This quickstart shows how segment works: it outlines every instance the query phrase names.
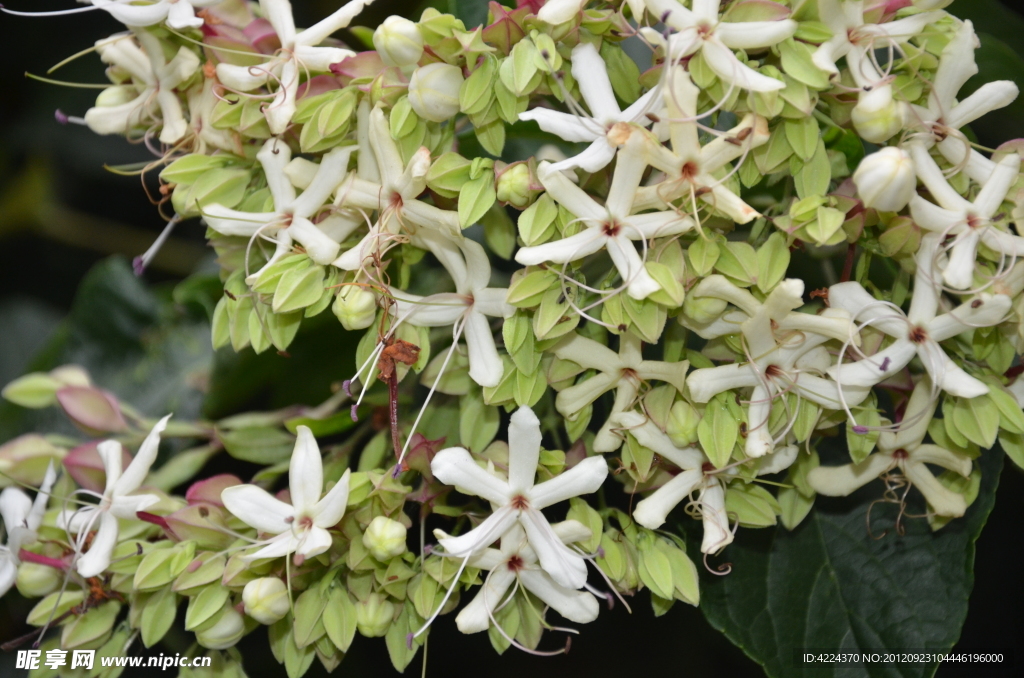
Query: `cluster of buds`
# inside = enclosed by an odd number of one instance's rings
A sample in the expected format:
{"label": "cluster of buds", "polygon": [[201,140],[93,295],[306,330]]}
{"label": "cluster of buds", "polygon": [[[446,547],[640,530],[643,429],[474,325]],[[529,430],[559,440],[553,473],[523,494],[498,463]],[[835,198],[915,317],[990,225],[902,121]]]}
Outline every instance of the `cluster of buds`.
{"label": "cluster of buds", "polygon": [[[1013,82],[991,82],[960,100],[960,89],[976,72],[974,27],[939,8],[943,2],[645,0],[520,2],[514,10],[493,2],[481,27],[429,8],[415,21],[393,15],[373,31],[351,25],[369,0],[353,0],[311,28],[296,29],[288,0],[127,3],[91,0],[129,27],[95,46],[112,82],[80,120],[97,133],[143,138],[157,151],[174,221],[201,218],[222,270],[225,291],[212,316],[212,344],[259,352],[288,349],[305,319],[331,310],[346,331],[362,333],[345,388],[313,412],[250,413],[215,422],[147,421],[73,368],[23,377],[4,389],[6,399],[26,407],[58,406],[91,438],[78,444],[30,433],[0,447],[2,479],[40,488],[35,503],[13,488],[2,497],[10,547],[0,552],[0,582],[42,599],[27,621],[64,626],[44,647],[113,649],[138,635],[148,647],[168,633],[180,596],[189,599],[183,627],[230,665],[231,647],[263,623],[275,655],[296,678],[317,658],[330,671],[357,635],[385,638],[395,668],[408,666],[436,618],[460,608],[454,622],[465,634],[487,630],[493,646],[539,652],[549,608],[579,625],[598,617],[598,600],[649,589],[655,612],[699,601],[698,573],[678,527],[689,517],[699,520],[704,561],[728,548],[738,528],[797,527],[820,495],[846,495],[868,484],[887,497],[894,483],[915,491],[933,530],[963,515],[980,487],[976,458],[998,442],[1019,463],[1024,462],[1024,384],[1013,367],[1024,347],[1024,239],[1010,225],[1024,207],[1019,145],[1008,143],[989,156],[974,149],[963,127],[1018,96]],[[267,466],[248,483],[230,475],[197,480],[181,498],[170,491],[218,452]],[[183,468],[153,470],[161,433],[204,442]],[[830,286],[811,291],[792,264],[796,250],[822,260]],[[848,464],[821,465],[816,447],[824,438],[845,435]],[[600,488],[619,488],[623,503],[587,503]],[[566,520],[551,524],[541,509],[565,502]],[[343,46],[330,35],[345,27],[365,44]],[[388,416],[358,420],[365,402]],[[55,486],[50,460],[67,470]],[[339,441],[321,454],[316,436]],[[67,506],[76,492],[97,502]],[[269,494],[286,472],[288,489]],[[590,564],[605,588],[589,584]]]}

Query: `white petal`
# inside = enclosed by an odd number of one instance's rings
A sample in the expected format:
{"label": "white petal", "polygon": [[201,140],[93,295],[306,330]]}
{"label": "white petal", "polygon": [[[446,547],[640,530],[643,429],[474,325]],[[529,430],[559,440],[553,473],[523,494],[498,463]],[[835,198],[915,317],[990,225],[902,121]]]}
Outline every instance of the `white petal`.
{"label": "white petal", "polygon": [[184,0],[179,0],[176,2],[172,2],[168,9],[167,20],[167,24],[173,28],[181,30],[187,28],[198,28],[204,25],[204,19],[195,15],[193,8],[190,3]]}
{"label": "white petal", "polygon": [[460,612],[455,619],[457,627],[462,633],[469,634],[487,630],[491,623],[491,618],[494,610],[501,601],[508,588],[515,579],[515,574],[506,567],[499,566],[488,575],[474,598]]}
{"label": "white petal", "polygon": [[526,530],[530,545],[537,554],[540,566],[550,575],[555,582],[572,589],[581,588],[586,582],[587,577],[586,562],[582,556],[574,552],[562,543],[542,513],[534,508],[521,512],[520,522]]}
{"label": "white petal", "polygon": [[[165,429],[168,421],[172,415],[167,415],[158,421],[143,442],[138,452],[128,467],[118,479],[113,487],[114,496],[127,494],[137,489],[142,483],[156,459],[160,442],[160,435]],[[121,451],[119,445],[115,456],[119,463]]]}
{"label": "white petal", "polygon": [[119,532],[117,519],[107,512],[103,512],[100,518],[100,525],[91,543],[89,550],[77,560],[76,568],[80,576],[87,578],[99,575],[109,567],[113,550],[116,544]]}
{"label": "white petal", "polygon": [[931,389],[931,382],[927,379],[922,379],[915,387],[907,404],[900,427],[893,438],[891,445],[885,446],[893,449],[902,448],[908,449],[917,447],[924,438],[935,413],[936,403],[932,398]]}
{"label": "white petal", "polygon": [[926,499],[934,512],[940,516],[959,517],[966,512],[966,502],[963,496],[947,488],[938,481],[924,464],[916,463],[906,463],[903,473]]}
{"label": "white petal", "polygon": [[592,43],[581,41],[573,50],[571,56],[571,71],[580,88],[581,94],[593,116],[600,124],[619,119],[621,112],[616,102],[615,95],[610,82],[606,64]]}
{"label": "white petal", "polygon": [[640,501],[634,509],[633,516],[640,525],[650,529],[656,529],[663,525],[669,513],[695,489],[703,481],[703,472],[699,467],[677,475],[648,497]]}
{"label": "white petal", "polygon": [[701,503],[702,521],[704,532],[701,549],[701,553],[710,554],[717,553],[734,540],[725,506],[725,493],[720,481],[710,480],[701,495]]}
{"label": "white petal", "polygon": [[[302,194],[294,201],[293,208],[295,214],[308,218],[314,215],[346,177],[347,169],[352,153],[358,147],[350,145],[334,149],[325,155],[319,165],[315,166],[315,172],[310,183],[306,185]],[[294,164],[293,160],[286,168]],[[286,169],[285,174],[291,176]]]}
{"label": "white petal", "polygon": [[325,528],[314,525],[307,528],[299,539],[299,543],[295,550],[297,553],[307,557],[313,557],[326,551],[332,546],[332,538],[329,532]]}
{"label": "white petal", "polygon": [[599,606],[596,597],[587,591],[572,590],[560,585],[550,576],[546,572],[535,570],[521,570],[519,574],[519,578],[525,588],[535,595],[546,604],[568,620],[577,623],[589,623],[597,618],[599,611]]}
{"label": "white petal", "polygon": [[581,232],[563,239],[534,246],[522,247],[516,252],[515,258],[518,263],[528,266],[549,262],[559,264],[563,264],[583,258],[605,248],[608,239],[599,228],[586,228]]}
{"label": "white petal", "polygon": [[905,320],[900,312],[885,303],[875,298],[861,286],[859,282],[851,281],[832,285],[829,289],[829,301],[830,307],[847,311],[856,322],[868,324],[881,330],[891,336],[904,336],[907,330]]}
{"label": "white petal", "polygon": [[349,495],[351,469],[346,469],[343,475],[327,494],[315,505],[310,513],[316,526],[323,528],[329,528],[338,524],[344,515]]}
{"label": "white petal", "polygon": [[98,510],[94,505],[80,507],[75,510],[68,509],[63,511],[58,515],[57,522],[58,527],[65,530],[71,534],[79,534],[88,529],[92,529],[92,524],[100,518],[95,515]]}
{"label": "white petal", "polygon": [[1021,162],[1020,155],[1016,153],[1009,153],[998,162],[992,174],[976,197],[973,204],[977,214],[987,218],[995,214],[1006,197],[1011,185],[1017,180]]}
{"label": "white petal", "polygon": [[272,229],[264,229],[268,224],[276,222],[283,226],[283,219],[277,213],[250,213],[226,208],[218,204],[201,206],[204,219],[209,227],[215,231],[224,235],[250,237],[263,228],[265,233]]}
{"label": "white petal", "polygon": [[909,143],[907,148],[914,162],[918,177],[939,204],[947,210],[961,213],[972,208],[971,204],[962,197],[950,184],[924,145],[917,143]]}
{"label": "white petal", "polygon": [[946,124],[953,129],[957,129],[972,122],[990,112],[1007,106],[1017,98],[1019,90],[1016,84],[1011,81],[1002,80],[986,83],[954,107],[947,115]]}
{"label": "white petal", "polygon": [[573,415],[587,405],[593,402],[603,394],[616,387],[621,377],[617,372],[606,372],[594,376],[582,382],[561,391],[556,398],[556,409],[563,415],[568,417]]}
{"label": "white petal", "polygon": [[168,3],[160,2],[144,5],[129,4],[112,0],[93,0],[92,4],[108,12],[116,19],[127,26],[149,26],[162,22],[168,15]]}
{"label": "white petal", "polygon": [[987,385],[968,374],[948,357],[939,344],[932,340],[926,340],[919,345],[918,352],[921,360],[933,381],[943,390],[954,396],[971,398],[988,393],[989,389]]}
{"label": "white petal", "polygon": [[108,497],[113,495],[117,482],[122,474],[123,453],[121,444],[116,441],[108,440],[100,443],[97,447],[97,451],[102,461],[105,473],[105,486],[104,495]]}
{"label": "white petal", "polygon": [[558,171],[565,171],[579,168],[591,173],[598,172],[609,164],[615,156],[616,150],[603,136],[593,141],[582,153],[551,164],[549,170]]}
{"label": "white petal", "polygon": [[27,526],[27,519],[32,508],[32,502],[22,490],[13,487],[9,487],[0,492],[0,512],[8,535],[17,527]]}
{"label": "white petal", "polygon": [[828,496],[846,496],[877,478],[893,466],[893,459],[887,455],[876,453],[870,455],[860,463],[832,467],[824,466],[813,469],[809,472],[807,478],[810,485],[817,493]]}
{"label": "white petal", "polygon": [[137,520],[137,512],[142,511],[158,503],[161,499],[157,495],[149,494],[131,494],[127,495],[115,495],[109,508],[109,512],[116,517],[127,520]]}
{"label": "white petal", "polygon": [[469,368],[469,376],[478,384],[483,387],[493,387],[498,385],[502,378],[504,367],[494,341],[493,335],[489,323],[483,314],[476,312],[469,312],[466,317],[466,322],[464,333],[468,350]]}
{"label": "white petal", "polygon": [[608,468],[606,460],[600,456],[594,456],[583,460],[575,466],[554,477],[535,486],[529,492],[530,505],[533,509],[539,510],[574,497],[594,492],[598,490],[607,476]]}
{"label": "white petal", "polygon": [[509,461],[509,491],[513,493],[525,492],[534,486],[534,481],[539,458],[539,454],[542,438],[539,421],[532,409],[524,405],[517,409],[511,417],[508,429]]}
{"label": "white petal", "polygon": [[295,216],[287,229],[293,240],[301,244],[310,258],[316,263],[322,265],[327,265],[337,258],[340,247],[338,243],[322,231],[308,219]]}
{"label": "white petal", "polygon": [[310,429],[305,426],[299,426],[297,430],[297,437],[291,457],[289,469],[289,485],[292,505],[297,513],[302,513],[313,508],[320,500],[323,487],[323,479],[322,460],[319,448]]}
{"label": "white petal", "polygon": [[299,546],[299,540],[289,528],[288,530],[267,541],[267,545],[255,552],[244,556],[242,560],[249,561],[268,558],[275,558],[287,555],[296,551]]}
{"label": "white petal", "polygon": [[0,547],[0,599],[8,592],[15,582],[17,574],[17,567],[10,553],[7,553],[5,547]]}
{"label": "white petal", "polygon": [[588,119],[582,119],[575,115],[545,108],[537,107],[519,114],[519,120],[530,121],[535,121],[542,130],[558,137],[567,142],[590,142],[604,139],[605,131],[602,125]]}
{"label": "white petal", "polygon": [[512,526],[516,524],[520,512],[508,506],[502,506],[475,528],[464,534],[454,537],[439,538],[439,544],[443,547],[446,554],[458,557],[467,556],[486,548],[505,535]]}
{"label": "white petal", "polygon": [[647,271],[639,254],[629,238],[624,234],[620,234],[606,239],[606,249],[609,256],[623,280],[627,285],[627,293],[634,299],[643,299],[661,289],[661,285],[654,280]]}
{"label": "white petal", "polygon": [[972,470],[972,463],[971,459],[962,454],[956,453],[934,444],[918,445],[911,454],[913,462],[934,464],[955,472],[964,477],[968,477]]}
{"label": "white petal", "polygon": [[881,382],[903,369],[913,358],[917,351],[917,346],[908,340],[900,339],[882,351],[856,362],[845,362],[829,369],[828,373],[842,388],[853,387],[869,387]]}
{"label": "white petal", "polygon": [[936,110],[949,110],[953,105],[961,88],[978,70],[973,54],[978,44],[972,23],[968,20],[960,24],[955,34],[943,49],[936,72],[932,80],[933,86],[929,100],[934,105]]}
{"label": "white petal", "polygon": [[714,367],[697,369],[688,375],[687,382],[692,397],[696,403],[706,403],[715,395],[724,391],[753,386],[759,383],[756,374],[747,364],[728,364]]}
{"label": "white petal", "polygon": [[749,423],[747,436],[745,442],[745,452],[748,457],[753,458],[762,457],[772,452],[774,448],[774,440],[769,429],[769,419],[772,406],[772,397],[762,383],[753,388],[748,407],[748,417]]}
{"label": "white petal", "polygon": [[296,513],[293,507],[277,499],[261,488],[251,485],[236,485],[222,490],[221,500],[229,511],[249,525],[264,533],[278,534],[290,531],[292,522]]}
{"label": "white petal", "polygon": [[792,36],[798,28],[798,23],[790,19],[785,19],[777,21],[723,22],[715,28],[715,36],[723,43],[730,48],[748,50],[773,46]]}
{"label": "white petal", "polygon": [[723,81],[751,91],[764,92],[782,90],[785,86],[784,82],[759,73],[739,61],[730,48],[712,38],[704,41],[702,53],[707,64]]}
{"label": "white petal", "polygon": [[254,90],[267,84],[270,78],[269,72],[278,64],[280,60],[273,60],[259,66],[245,66],[223,63],[218,64],[216,70],[218,80],[231,89],[246,92]]}
{"label": "white petal", "polygon": [[699,469],[704,462],[704,455],[697,447],[678,448],[665,433],[661,431],[653,421],[637,413],[631,413],[618,414],[618,423],[629,431],[641,445],[650,449],[660,456],[666,458],[680,468],[686,470]]}
{"label": "white petal", "polygon": [[296,199],[294,187],[291,183],[285,170],[291,159],[291,151],[288,145],[279,139],[273,138],[267,140],[257,154],[257,158],[263,167],[266,180],[277,210],[283,210],[291,206]]}
{"label": "white petal", "polygon": [[431,469],[434,475],[445,484],[454,486],[462,492],[480,497],[494,504],[503,505],[509,501],[511,495],[509,486],[499,478],[480,467],[465,448],[446,448],[438,453],[431,462]]}
{"label": "white petal", "polygon": [[552,198],[571,212],[575,216],[592,222],[603,223],[607,221],[608,215],[606,208],[600,205],[582,189],[571,181],[561,172],[553,169],[549,163],[543,162],[538,169],[538,178]]}

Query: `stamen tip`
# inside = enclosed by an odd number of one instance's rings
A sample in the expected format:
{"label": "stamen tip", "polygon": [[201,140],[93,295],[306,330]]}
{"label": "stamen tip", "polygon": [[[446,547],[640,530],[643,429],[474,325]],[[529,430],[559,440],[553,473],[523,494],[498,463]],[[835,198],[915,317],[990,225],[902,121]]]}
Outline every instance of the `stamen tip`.
{"label": "stamen tip", "polygon": [[862,434],[867,434],[869,431],[868,427],[864,426],[857,425],[852,427],[853,433]]}
{"label": "stamen tip", "polygon": [[[68,115],[64,113],[61,109],[56,109],[54,113],[55,120],[62,125],[66,125],[69,123],[69,119]],[[4,8],[0,4],[0,9]]]}
{"label": "stamen tip", "polygon": [[406,643],[407,649],[411,650],[413,645],[414,638],[414,634],[410,631],[406,636]]}
{"label": "stamen tip", "polygon": [[353,395],[351,390],[351,386],[352,380],[350,379],[345,379],[342,384],[342,388],[346,395],[351,398]]}
{"label": "stamen tip", "polygon": [[146,263],[144,257],[140,255],[133,258],[132,263],[133,272],[136,277],[141,277],[145,271]]}
{"label": "stamen tip", "polygon": [[355,422],[359,421],[357,413],[357,404],[352,404],[350,412],[351,419]]}

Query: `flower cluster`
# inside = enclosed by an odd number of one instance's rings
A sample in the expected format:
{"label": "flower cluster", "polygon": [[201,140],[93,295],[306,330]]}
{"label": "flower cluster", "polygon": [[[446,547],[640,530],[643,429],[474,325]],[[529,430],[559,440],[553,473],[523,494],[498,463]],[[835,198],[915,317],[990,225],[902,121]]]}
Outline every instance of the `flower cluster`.
{"label": "flower cluster", "polygon": [[[168,632],[180,595],[189,599],[184,628],[228,663],[239,661],[228,649],[259,624],[269,625],[272,650],[295,678],[316,658],[332,670],[357,634],[384,637],[396,669],[410,663],[432,622],[473,593],[454,620],[464,634],[487,630],[494,647],[538,651],[551,610],[580,625],[598,617],[598,601],[648,588],[659,615],[676,600],[699,604],[698,574],[681,531],[696,527],[705,564],[732,542],[739,527],[798,526],[820,495],[847,495],[862,487],[891,503],[918,502],[934,530],[965,514],[980,485],[975,459],[998,440],[1014,459],[1024,463],[1024,383],[1013,366],[1024,349],[1024,244],[1013,223],[1024,211],[1020,144],[981,153],[965,126],[1018,96],[1013,82],[989,82],[965,97],[960,90],[975,73],[975,30],[931,1],[530,0],[511,10],[493,1],[482,27],[427,8],[417,21],[391,16],[373,31],[353,25],[368,0],[353,0],[310,28],[297,29],[288,0],[90,1],[127,25],[95,46],[112,83],[78,121],[96,132],[144,139],[159,157],[166,207],[178,220],[200,218],[218,258],[225,292],[212,315],[212,344],[259,352],[288,349],[305,319],[330,311],[361,341],[342,388],[324,405],[196,423],[146,420],[72,367],[24,377],[6,387],[4,397],[26,407],[58,406],[89,435],[110,434],[111,440],[73,444],[30,434],[0,447],[3,479],[40,488],[34,505],[15,488],[0,497],[10,545],[0,552],[0,584],[41,598],[28,623],[64,625],[50,646],[118,648],[137,633],[150,646]],[[182,497],[172,493],[218,451],[266,466],[246,484],[233,475],[196,480]],[[160,435],[204,440],[203,446],[173,458],[154,471]],[[795,264],[819,258],[826,285],[811,290]],[[818,444],[845,434],[845,458],[820,462]],[[57,484],[43,462],[53,459],[68,471]],[[544,511],[568,501],[557,523]],[[287,470],[288,489],[269,494]],[[334,439],[323,456],[315,437]],[[141,443],[131,462],[122,445]],[[350,45],[331,37],[347,27]]]}

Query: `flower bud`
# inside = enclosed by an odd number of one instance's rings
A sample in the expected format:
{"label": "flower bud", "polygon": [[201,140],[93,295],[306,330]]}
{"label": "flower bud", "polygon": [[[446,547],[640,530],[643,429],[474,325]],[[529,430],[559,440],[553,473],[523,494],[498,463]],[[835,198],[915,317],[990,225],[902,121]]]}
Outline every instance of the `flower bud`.
{"label": "flower bud", "polygon": [[405,552],[407,528],[401,523],[383,516],[377,516],[371,522],[364,533],[362,539],[363,544],[378,561],[384,562]]}
{"label": "flower bud", "polygon": [[246,614],[263,624],[270,625],[284,617],[289,612],[289,602],[286,585],[282,580],[276,577],[263,577],[251,581],[246,584],[243,590],[242,598]]}
{"label": "flower bud", "polygon": [[893,99],[891,85],[883,85],[868,91],[862,91],[856,104],[851,113],[851,119],[856,130],[863,139],[876,144],[884,142],[902,129],[903,125],[903,117],[900,103]]}
{"label": "flower bud", "polygon": [[244,617],[231,606],[226,606],[217,621],[210,627],[202,631],[196,630],[196,639],[200,645],[209,649],[222,650],[233,646],[244,636]]}
{"label": "flower bud", "polygon": [[521,161],[510,166],[498,176],[496,184],[496,196],[498,201],[510,204],[519,209],[524,209],[532,203],[537,192],[532,189],[533,183],[529,166]]}
{"label": "flower bud", "polygon": [[712,297],[697,297],[693,295],[686,295],[683,304],[684,314],[699,324],[709,323],[718,318],[725,310],[728,304],[723,300]]}
{"label": "flower bud", "polygon": [[27,598],[42,598],[57,589],[62,581],[62,573],[58,570],[47,565],[29,562],[22,562],[18,567],[16,578],[16,587],[20,594]]}
{"label": "flower bud", "polygon": [[452,118],[460,112],[459,94],[463,81],[461,68],[443,63],[433,63],[415,70],[410,81],[408,91],[409,101],[415,113],[421,118],[435,122],[442,122]]}
{"label": "flower bud", "polygon": [[386,634],[394,618],[394,604],[379,593],[370,593],[366,599],[358,602],[356,606],[356,621],[358,630],[364,637],[380,637]]}
{"label": "flower bud", "polygon": [[373,44],[382,61],[387,65],[400,67],[412,65],[418,62],[423,52],[423,39],[415,23],[405,18],[397,16],[390,16],[376,29],[373,35]]}
{"label": "flower bud", "polygon": [[678,447],[686,447],[697,441],[697,430],[701,417],[695,408],[685,401],[678,401],[672,406],[666,426],[666,432],[673,443]]}
{"label": "flower bud", "polygon": [[332,306],[332,310],[346,330],[358,330],[367,328],[372,324],[376,315],[376,297],[372,291],[357,285],[343,285]]}
{"label": "flower bud", "polygon": [[907,152],[897,147],[887,147],[865,157],[860,163],[853,177],[858,193],[866,207],[877,209],[881,211],[894,212],[904,208],[915,193],[916,185],[916,176],[913,161]]}

